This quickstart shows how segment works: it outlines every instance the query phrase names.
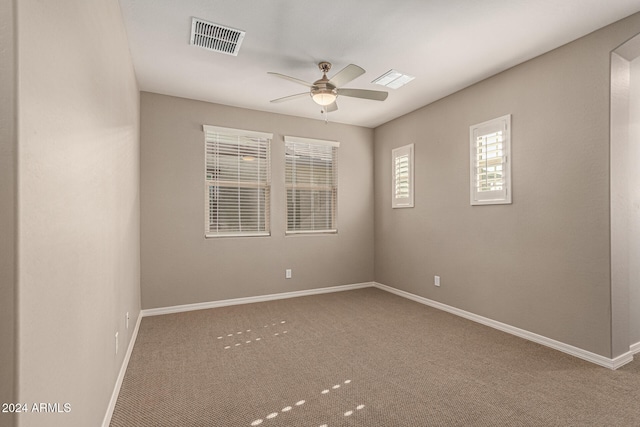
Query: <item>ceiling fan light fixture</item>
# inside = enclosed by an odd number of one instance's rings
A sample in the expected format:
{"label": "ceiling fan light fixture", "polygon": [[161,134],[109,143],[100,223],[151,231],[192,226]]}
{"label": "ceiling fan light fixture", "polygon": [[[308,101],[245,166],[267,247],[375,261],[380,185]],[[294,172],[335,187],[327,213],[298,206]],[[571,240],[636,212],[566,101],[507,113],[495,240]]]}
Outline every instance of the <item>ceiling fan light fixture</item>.
{"label": "ceiling fan light fixture", "polygon": [[313,92],[311,96],[314,102],[321,106],[326,106],[331,104],[335,102],[337,95],[335,90],[324,89],[326,90],[321,90]]}

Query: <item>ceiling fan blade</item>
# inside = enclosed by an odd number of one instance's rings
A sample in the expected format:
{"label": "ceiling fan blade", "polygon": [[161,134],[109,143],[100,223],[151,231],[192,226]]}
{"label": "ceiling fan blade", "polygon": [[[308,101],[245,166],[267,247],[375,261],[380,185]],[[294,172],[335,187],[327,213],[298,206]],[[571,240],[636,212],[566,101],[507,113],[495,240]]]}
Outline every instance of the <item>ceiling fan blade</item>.
{"label": "ceiling fan blade", "polygon": [[309,87],[313,87],[313,85],[302,80],[296,78],[273,72],[268,72],[268,74],[288,80]]}
{"label": "ceiling fan blade", "polygon": [[334,101],[333,103],[326,106],[326,112],[332,112],[338,110],[338,107],[336,102]]}
{"label": "ceiling fan blade", "polygon": [[272,103],[277,103],[286,101],[298,98],[306,97],[310,97],[310,96],[309,92],[303,92],[305,93],[301,93],[288,96],[276,99],[269,101]]}
{"label": "ceiling fan blade", "polygon": [[388,97],[388,92],[384,91],[380,91],[357,89],[349,89],[346,88],[342,89],[337,89],[338,96],[343,96],[359,98],[372,100],[383,101]]}
{"label": "ceiling fan blade", "polygon": [[330,79],[329,83],[337,87],[339,87],[350,82],[361,75],[365,73],[364,69],[358,66],[353,64],[349,64]]}

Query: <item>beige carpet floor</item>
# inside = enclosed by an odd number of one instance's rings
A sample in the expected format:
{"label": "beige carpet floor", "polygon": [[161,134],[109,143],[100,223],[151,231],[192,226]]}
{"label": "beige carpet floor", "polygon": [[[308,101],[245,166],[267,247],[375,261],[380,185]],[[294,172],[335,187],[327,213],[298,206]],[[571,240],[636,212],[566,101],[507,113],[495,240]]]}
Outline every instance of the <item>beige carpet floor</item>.
{"label": "beige carpet floor", "polygon": [[640,426],[640,358],[614,372],[539,345],[374,288],[143,318],[111,422],[112,427],[163,426],[260,426],[264,427],[411,426]]}

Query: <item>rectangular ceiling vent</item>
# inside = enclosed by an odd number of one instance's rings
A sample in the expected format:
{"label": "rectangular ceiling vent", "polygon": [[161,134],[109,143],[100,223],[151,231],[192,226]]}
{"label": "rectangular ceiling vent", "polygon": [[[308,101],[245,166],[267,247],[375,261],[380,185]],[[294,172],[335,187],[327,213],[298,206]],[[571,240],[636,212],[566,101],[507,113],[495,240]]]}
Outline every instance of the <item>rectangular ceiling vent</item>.
{"label": "rectangular ceiling vent", "polygon": [[394,89],[397,89],[413,80],[416,77],[407,75],[394,69],[392,69],[387,72],[381,76],[372,81],[373,83]]}
{"label": "rectangular ceiling vent", "polygon": [[244,31],[238,30],[202,20],[197,18],[192,18],[191,36],[190,43],[203,48],[217,52],[237,56],[240,47],[245,35]]}

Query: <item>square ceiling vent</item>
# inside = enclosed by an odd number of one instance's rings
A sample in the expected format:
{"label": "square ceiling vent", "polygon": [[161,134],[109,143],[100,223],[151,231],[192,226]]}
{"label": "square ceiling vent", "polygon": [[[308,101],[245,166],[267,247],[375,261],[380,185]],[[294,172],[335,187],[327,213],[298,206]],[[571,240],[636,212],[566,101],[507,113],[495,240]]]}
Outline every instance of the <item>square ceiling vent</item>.
{"label": "square ceiling vent", "polygon": [[240,47],[245,35],[244,31],[239,30],[224,26],[214,23],[208,22],[198,18],[192,18],[191,35],[190,44],[198,46],[213,51],[231,55],[237,56]]}

